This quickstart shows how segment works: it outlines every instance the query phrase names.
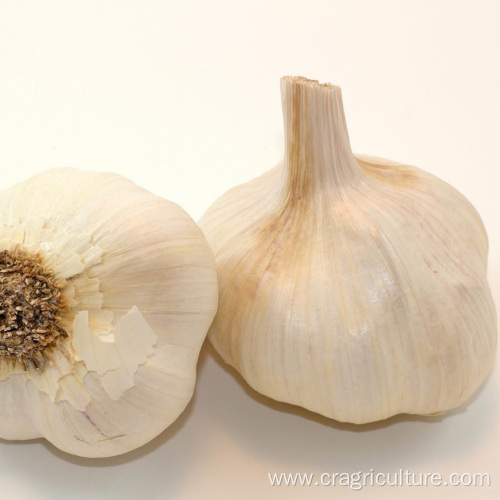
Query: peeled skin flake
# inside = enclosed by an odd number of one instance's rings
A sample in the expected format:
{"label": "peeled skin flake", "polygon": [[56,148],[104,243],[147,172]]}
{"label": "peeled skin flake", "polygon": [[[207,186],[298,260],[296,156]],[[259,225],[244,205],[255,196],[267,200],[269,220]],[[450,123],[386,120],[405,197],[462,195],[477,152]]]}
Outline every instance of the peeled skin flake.
{"label": "peeled skin flake", "polygon": [[217,280],[213,255],[200,229],[178,205],[155,196],[118,175],[63,168],[46,171],[22,183],[0,192],[0,421],[0,438],[20,440],[42,437],[68,453],[88,457],[104,457],[122,454],[145,444],[167,428],[182,412],[193,394],[199,352],[217,307]]}
{"label": "peeled skin flake", "polygon": [[470,203],[450,185],[417,168],[379,159],[352,155],[339,88],[300,77],[284,77],[281,83],[285,133],[285,158],[279,165],[257,178],[227,192],[211,206],[199,222],[215,254],[219,284],[219,308],[208,337],[222,358],[236,369],[256,391],[279,401],[295,404],[337,420],[359,424],[385,419],[398,413],[432,414],[452,409],[466,402],[491,371],[494,361],[497,334],[495,309],[486,277],[488,241],[481,219]]}

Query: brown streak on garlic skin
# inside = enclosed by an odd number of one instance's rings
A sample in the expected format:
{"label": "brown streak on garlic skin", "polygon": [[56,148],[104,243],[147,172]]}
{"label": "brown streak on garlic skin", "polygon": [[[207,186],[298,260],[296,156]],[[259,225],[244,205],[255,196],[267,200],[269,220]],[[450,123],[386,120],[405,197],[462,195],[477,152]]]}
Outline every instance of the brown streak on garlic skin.
{"label": "brown streak on garlic skin", "polygon": [[285,116],[285,163],[290,173],[287,179],[286,190],[286,202],[294,204],[301,202],[305,198],[312,195],[313,183],[313,177],[307,174],[312,169],[313,153],[311,146],[311,137],[309,128],[303,126],[302,114],[309,115],[309,104],[304,86],[298,85],[291,88],[289,93],[284,95],[283,100],[283,109],[287,110]]}
{"label": "brown streak on garlic skin", "polygon": [[61,295],[60,284],[51,271],[44,268],[40,254],[29,254],[20,249],[0,251],[0,362],[9,362],[22,363],[25,370],[41,370],[44,366],[50,352],[61,338],[67,337],[67,333],[60,324],[61,315],[66,309]]}
{"label": "brown streak on garlic skin", "polygon": [[400,188],[416,188],[422,185],[422,180],[420,174],[415,169],[405,165],[392,164],[388,167],[387,163],[376,163],[376,159],[372,159],[370,162],[364,159],[356,158],[357,161],[366,177],[384,183],[389,183]]}

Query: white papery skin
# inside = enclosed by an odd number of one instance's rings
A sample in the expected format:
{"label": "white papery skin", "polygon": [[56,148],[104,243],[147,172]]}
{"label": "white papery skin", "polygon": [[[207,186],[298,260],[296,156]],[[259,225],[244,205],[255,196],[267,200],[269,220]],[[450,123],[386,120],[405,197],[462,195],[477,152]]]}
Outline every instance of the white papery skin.
{"label": "white papery skin", "polygon": [[70,307],[64,313],[62,320],[68,336],[48,354],[49,362],[40,370],[26,370],[5,358],[0,358],[0,437],[4,439],[25,439],[44,437],[63,451],[86,457],[103,457],[121,454],[143,445],[159,434],[177,418],[192,397],[199,352],[217,307],[217,282],[213,255],[201,231],[191,218],[177,205],[155,196],[118,175],[63,168],[47,171],[0,193],[0,244],[2,251],[17,248],[40,255],[46,268],[65,283],[62,293]]}
{"label": "white papery skin", "polygon": [[385,419],[398,413],[427,414],[442,412],[463,404],[483,382],[493,366],[496,341],[495,309],[486,279],[487,237],[478,213],[464,197],[452,187],[420,169],[383,160],[352,156],[346,128],[340,88],[299,77],[282,78],[282,95],[285,131],[285,158],[283,163],[251,182],[230,190],[212,205],[199,222],[215,254],[219,281],[219,309],[208,336],[217,351],[254,389],[274,399],[298,405],[337,420],[360,424]]}

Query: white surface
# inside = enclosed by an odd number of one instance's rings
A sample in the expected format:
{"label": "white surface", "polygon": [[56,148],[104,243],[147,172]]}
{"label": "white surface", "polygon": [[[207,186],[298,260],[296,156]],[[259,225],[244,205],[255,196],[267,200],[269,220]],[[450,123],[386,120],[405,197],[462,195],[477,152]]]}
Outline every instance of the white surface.
{"label": "white surface", "polygon": [[[154,192],[181,204],[196,220],[222,192],[272,167],[283,153],[279,77],[297,74],[341,85],[353,150],[417,165],[450,182],[472,201],[482,216],[490,236],[490,280],[497,306],[500,302],[499,148],[500,86],[500,3],[494,0],[437,0],[253,1],[59,1],[34,2],[0,1],[0,144],[1,186],[8,186],[46,168],[63,165],[119,172]],[[287,405],[275,403],[252,392],[232,370],[226,370],[208,347],[201,356],[196,396],[180,419],[152,443],[124,457],[93,461],[67,456],[43,442],[0,443],[0,498],[37,499],[102,499],[363,498],[492,499],[500,495],[500,366],[469,405],[443,418],[397,417],[383,423],[359,427],[339,424]],[[277,472],[370,472],[406,470],[442,473],[489,472],[491,487],[371,487],[355,492],[346,487],[270,487],[267,474]]]}

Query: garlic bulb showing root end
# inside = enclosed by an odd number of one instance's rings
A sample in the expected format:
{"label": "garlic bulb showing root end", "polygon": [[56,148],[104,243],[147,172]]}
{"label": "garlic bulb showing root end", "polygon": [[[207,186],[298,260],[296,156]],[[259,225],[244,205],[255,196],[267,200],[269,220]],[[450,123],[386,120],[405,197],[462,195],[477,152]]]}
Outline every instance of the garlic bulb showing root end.
{"label": "garlic bulb showing root end", "polygon": [[179,206],[155,196],[118,175],[87,172],[66,168],[47,171],[0,193],[0,438],[18,440],[43,437],[65,452],[86,457],[103,457],[121,454],[145,444],[169,426],[185,408],[193,393],[198,355],[217,306],[217,280],[213,255],[200,229]]}
{"label": "garlic bulb showing root end", "polygon": [[463,404],[483,382],[493,366],[496,340],[495,309],[486,279],[487,237],[478,213],[465,198],[448,184],[417,168],[376,159],[356,157],[351,153],[339,88],[298,77],[284,77],[281,82],[285,135],[285,157],[283,163],[256,179],[229,191],[211,206],[200,223],[215,254],[219,281],[219,308],[208,337],[224,360],[237,369],[254,389],[274,399],[298,405],[340,421],[363,423],[380,420],[399,413],[428,414],[445,411]]}

